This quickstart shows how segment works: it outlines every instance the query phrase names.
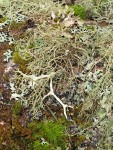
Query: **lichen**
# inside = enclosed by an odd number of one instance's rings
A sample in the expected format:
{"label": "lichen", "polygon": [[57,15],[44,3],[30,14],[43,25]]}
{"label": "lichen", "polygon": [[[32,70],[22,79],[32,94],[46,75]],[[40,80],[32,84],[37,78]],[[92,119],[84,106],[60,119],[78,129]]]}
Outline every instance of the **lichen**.
{"label": "lichen", "polygon": [[8,62],[10,58],[11,60],[13,51],[9,49],[8,49],[6,53],[4,53],[5,59],[4,57],[4,62]]}
{"label": "lichen", "polygon": [[12,43],[13,45],[14,39],[12,35],[9,34],[11,33],[5,32],[0,32],[0,43],[8,42],[10,46]]}

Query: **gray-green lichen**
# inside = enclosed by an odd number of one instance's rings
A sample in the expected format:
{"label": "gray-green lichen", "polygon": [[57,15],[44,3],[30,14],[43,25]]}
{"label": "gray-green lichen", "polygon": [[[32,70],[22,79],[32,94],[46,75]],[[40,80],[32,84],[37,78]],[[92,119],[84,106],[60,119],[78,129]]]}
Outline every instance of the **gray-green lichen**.
{"label": "gray-green lichen", "polygon": [[4,57],[4,62],[8,62],[10,58],[11,60],[13,51],[9,49],[8,49],[6,53],[4,53],[5,59]]}
{"label": "gray-green lichen", "polygon": [[13,45],[14,39],[13,37],[10,33],[6,32],[0,32],[0,43],[8,42],[10,46],[12,43]]}

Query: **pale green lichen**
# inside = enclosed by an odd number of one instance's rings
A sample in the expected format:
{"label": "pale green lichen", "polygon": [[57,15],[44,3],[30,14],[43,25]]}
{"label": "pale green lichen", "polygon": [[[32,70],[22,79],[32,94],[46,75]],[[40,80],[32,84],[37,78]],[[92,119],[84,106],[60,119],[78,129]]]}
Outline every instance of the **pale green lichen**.
{"label": "pale green lichen", "polygon": [[12,43],[13,45],[14,40],[13,36],[6,32],[0,32],[0,43],[8,42],[10,46]]}
{"label": "pale green lichen", "polygon": [[26,16],[19,13],[18,13],[15,21],[18,23],[18,22],[22,22],[25,21],[26,17]]}
{"label": "pale green lichen", "polygon": [[6,53],[4,53],[5,59],[4,57],[4,62],[8,62],[10,58],[11,60],[13,51],[9,49],[8,49]]}

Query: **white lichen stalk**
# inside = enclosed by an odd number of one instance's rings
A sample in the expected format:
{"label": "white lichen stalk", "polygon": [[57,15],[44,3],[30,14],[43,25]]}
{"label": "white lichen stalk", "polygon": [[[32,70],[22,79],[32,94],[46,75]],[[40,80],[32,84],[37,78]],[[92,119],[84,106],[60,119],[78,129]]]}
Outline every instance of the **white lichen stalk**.
{"label": "white lichen stalk", "polygon": [[51,95],[52,96],[62,105],[64,112],[64,114],[67,120],[67,117],[66,108],[71,107],[69,108],[73,108],[73,107],[63,103],[60,99],[60,98],[56,96],[53,90],[52,82],[52,78],[50,78],[50,92],[46,95],[45,95],[43,99],[47,98],[46,97]]}

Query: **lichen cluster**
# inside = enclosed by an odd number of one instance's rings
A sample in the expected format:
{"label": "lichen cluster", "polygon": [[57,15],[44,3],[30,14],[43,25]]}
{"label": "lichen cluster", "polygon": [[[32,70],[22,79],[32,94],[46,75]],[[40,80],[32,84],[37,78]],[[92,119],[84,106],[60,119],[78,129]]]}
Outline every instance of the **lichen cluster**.
{"label": "lichen cluster", "polygon": [[[17,10],[23,13],[17,18],[17,22],[26,18],[30,17],[34,20],[35,24],[32,29],[25,26],[18,31],[25,31],[15,42],[15,49],[11,57],[7,52],[7,60],[12,57],[14,63],[18,65],[10,79],[11,100],[19,101],[24,107],[28,108],[35,119],[39,114],[40,111],[44,111],[47,107],[47,102],[54,104],[59,108],[60,104],[63,106],[63,113],[70,122],[70,124],[74,126],[70,131],[70,139],[74,148],[80,149],[84,145],[90,149],[92,148],[101,150],[106,149],[113,149],[113,143],[112,139],[113,119],[113,99],[112,101],[113,93],[113,78],[112,74],[113,68],[113,35],[112,19],[113,15],[113,1],[111,0],[100,1],[92,0],[78,1],[72,6],[63,6],[58,3],[54,3],[49,0],[38,1],[34,0],[33,3],[26,0],[25,2],[21,1],[12,3],[12,12],[5,11],[5,14],[10,18],[11,12],[16,21],[17,15],[14,8],[17,7]],[[51,121],[46,123],[41,122],[38,125],[30,124],[29,127],[33,128],[33,135],[35,140],[28,145],[30,149],[40,149],[40,147],[44,149],[54,149],[59,147],[64,150],[66,146],[61,139],[64,139],[64,129],[61,124],[55,124]],[[68,116],[69,109],[73,108],[71,116]],[[4,39],[2,35],[1,42],[6,41],[6,35]],[[51,112],[54,117],[56,112]],[[29,27],[33,23],[31,20]],[[57,134],[54,137],[53,132]],[[41,143],[45,143],[43,147]],[[35,134],[37,131],[39,135]],[[25,22],[20,25],[26,24]],[[51,131],[48,129],[51,128]]]}

